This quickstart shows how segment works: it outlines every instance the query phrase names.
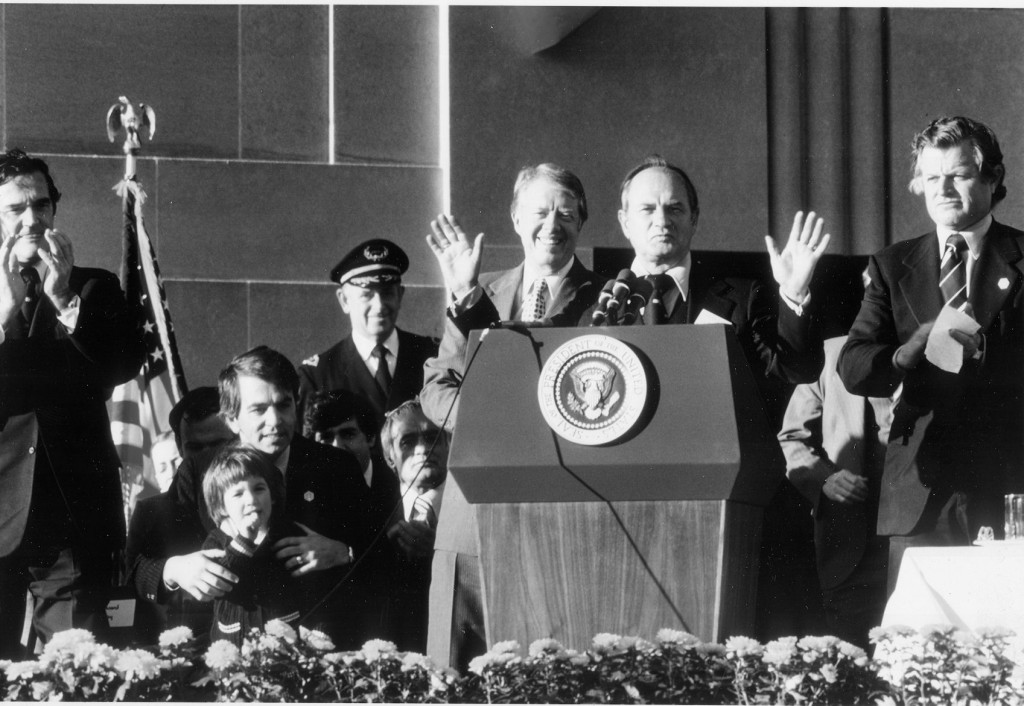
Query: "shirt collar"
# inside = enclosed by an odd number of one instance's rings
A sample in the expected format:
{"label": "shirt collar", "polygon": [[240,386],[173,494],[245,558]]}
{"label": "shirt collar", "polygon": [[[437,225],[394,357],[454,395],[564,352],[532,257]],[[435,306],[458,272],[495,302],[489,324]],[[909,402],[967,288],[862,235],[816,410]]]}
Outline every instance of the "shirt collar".
{"label": "shirt collar", "polygon": [[[370,359],[377,343],[373,338],[361,334],[353,330],[351,335],[354,344],[360,357],[367,363]],[[385,341],[383,342],[389,353],[397,359],[398,353],[398,333],[396,327]]]}
{"label": "shirt collar", "polygon": [[953,229],[943,226],[936,226],[940,254],[944,251],[948,237],[956,232],[963,235],[970,251],[972,259],[977,259],[980,253],[983,240],[991,226],[993,219],[991,212],[967,229]]}
{"label": "shirt collar", "polygon": [[364,470],[363,475],[365,482],[368,487],[372,486],[373,466],[373,462],[371,458],[367,464]]}
{"label": "shirt collar", "polygon": [[[688,293],[689,283],[692,261],[691,253],[687,252],[682,262],[678,265],[672,267],[665,271],[675,282],[684,300],[686,299]],[[646,263],[635,257],[630,269],[639,277],[653,274],[648,268]]]}
{"label": "shirt collar", "polygon": [[576,260],[574,255],[564,266],[554,273],[549,275],[542,275],[532,263],[528,261],[524,262],[523,291],[524,296],[529,292],[532,285],[536,280],[542,277],[547,281],[549,292],[554,292],[558,285],[562,282]]}
{"label": "shirt collar", "polygon": [[434,510],[435,517],[439,517],[441,502],[443,495],[444,481],[435,488],[420,488],[416,487],[402,486],[403,519],[408,521],[411,515],[416,498],[422,495],[430,502]]}

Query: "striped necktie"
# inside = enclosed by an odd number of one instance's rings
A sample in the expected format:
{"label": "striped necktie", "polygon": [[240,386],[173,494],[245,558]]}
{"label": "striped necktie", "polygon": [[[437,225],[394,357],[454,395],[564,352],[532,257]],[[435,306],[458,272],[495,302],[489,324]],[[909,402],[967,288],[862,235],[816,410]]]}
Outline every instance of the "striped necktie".
{"label": "striped necktie", "polygon": [[542,277],[534,281],[533,286],[530,293],[527,297],[523,309],[523,320],[529,322],[538,322],[544,319],[546,311],[546,296],[548,289],[546,279]]}
{"label": "striped necktie", "polygon": [[948,305],[962,312],[967,303],[966,266],[963,255],[967,248],[967,244],[962,234],[954,232],[947,240],[940,267],[940,287],[944,301]]}

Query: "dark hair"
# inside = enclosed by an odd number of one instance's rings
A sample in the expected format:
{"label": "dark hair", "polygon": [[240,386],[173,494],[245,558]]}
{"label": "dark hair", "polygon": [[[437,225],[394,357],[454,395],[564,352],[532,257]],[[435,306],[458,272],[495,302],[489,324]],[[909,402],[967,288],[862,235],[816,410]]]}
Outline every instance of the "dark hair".
{"label": "dark hair", "polygon": [[993,204],[998,203],[1006,196],[1006,189],[1003,183],[1005,172],[1002,153],[995,133],[981,122],[962,116],[942,116],[934,120],[923,130],[916,134],[912,142],[912,178],[908,186],[911,192],[919,195],[923,192],[919,181],[920,173],[918,163],[921,152],[927,147],[948,149],[965,142],[972,144],[976,163],[982,178],[987,182],[997,184],[992,197]]}
{"label": "dark hair", "polygon": [[303,423],[303,436],[313,440],[316,432],[321,432],[354,419],[359,428],[368,439],[375,438],[379,431],[376,427],[376,417],[369,403],[363,395],[348,390],[318,391],[310,397],[306,404]]}
{"label": "dark hair", "polygon": [[687,192],[688,204],[691,214],[691,223],[696,224],[699,214],[699,205],[697,192],[691,180],[683,169],[668,162],[658,154],[651,154],[646,157],[637,165],[628,172],[622,183],[620,191],[621,205],[622,209],[626,210],[628,206],[627,193],[633,179],[641,172],[653,168],[661,168],[676,174],[682,181]]}
{"label": "dark hair", "polygon": [[14,148],[9,150],[0,157],[0,185],[7,183],[18,176],[39,173],[43,176],[46,182],[54,214],[61,196],[50,174],[48,164],[41,159],[28,156],[22,149]]}
{"label": "dark hair", "polygon": [[174,435],[176,444],[181,448],[181,422],[185,421],[190,423],[204,420],[220,411],[219,393],[216,387],[208,386],[200,386],[189,391],[174,405],[169,414],[169,423]]}
{"label": "dark hair", "polygon": [[561,166],[551,163],[543,163],[535,166],[525,166],[518,173],[513,190],[513,196],[510,207],[510,212],[514,213],[516,208],[521,190],[530,183],[540,178],[548,179],[567,191],[577,200],[578,210],[578,223],[580,227],[586,222],[588,215],[586,196],[581,180],[574,174]]}
{"label": "dark hair", "polygon": [[257,477],[266,481],[270,491],[273,507],[278,510],[282,509],[284,504],[284,487],[282,474],[262,452],[237,442],[231,442],[220,449],[212,461],[202,480],[202,491],[209,515],[217,523],[226,516],[224,509],[224,491],[232,485],[248,478]]}
{"label": "dark hair", "polygon": [[291,393],[294,400],[298,399],[299,380],[294,366],[284,355],[264,345],[259,346],[237,356],[220,372],[219,379],[220,411],[225,417],[231,419],[239,417],[241,403],[238,382],[238,376],[245,375],[263,380]]}

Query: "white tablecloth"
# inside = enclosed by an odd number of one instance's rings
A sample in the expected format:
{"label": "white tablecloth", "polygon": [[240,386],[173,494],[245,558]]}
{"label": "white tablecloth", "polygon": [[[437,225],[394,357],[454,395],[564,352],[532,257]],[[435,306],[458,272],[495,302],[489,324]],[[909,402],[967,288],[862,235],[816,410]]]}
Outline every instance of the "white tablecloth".
{"label": "white tablecloth", "polygon": [[918,629],[928,625],[950,625],[974,631],[987,627],[1000,627],[1012,629],[1020,636],[1024,636],[1024,541],[994,542],[982,546],[962,547],[926,547],[910,548],[905,551],[895,589],[887,604],[882,624],[886,626],[903,625]]}

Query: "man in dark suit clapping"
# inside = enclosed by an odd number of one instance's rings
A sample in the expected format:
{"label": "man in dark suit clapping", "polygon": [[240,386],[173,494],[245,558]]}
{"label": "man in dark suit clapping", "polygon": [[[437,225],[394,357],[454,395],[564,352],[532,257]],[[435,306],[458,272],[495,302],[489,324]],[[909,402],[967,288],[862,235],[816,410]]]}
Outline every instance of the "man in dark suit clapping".
{"label": "man in dark suit clapping", "polygon": [[[107,625],[105,608],[126,534],[116,453],[105,405],[113,387],[137,375],[144,355],[116,276],[103,270],[76,267],[70,238],[52,227],[59,195],[45,162],[13,149],[0,157],[0,345],[0,658],[23,658],[33,638],[48,640],[54,632],[79,626],[102,633]],[[21,641],[27,589],[33,604],[29,645]]]}
{"label": "man in dark suit clapping", "polygon": [[[934,230],[919,237],[894,244],[871,257],[868,268],[870,279],[859,313],[840,356],[838,370],[849,392],[860,395],[897,397],[885,462],[877,532],[890,537],[889,581],[891,590],[906,546],[969,544],[983,525],[1002,533],[1002,494],[1020,489],[1024,462],[1024,372],[1024,232],[994,221],[992,211],[1005,195],[1003,157],[995,134],[986,126],[967,117],[942,117],[935,120],[914,138],[912,192],[923,196]],[[944,306],[961,312],[943,331],[931,331]],[[951,353],[953,365],[942,363],[927,347],[929,336]]]}

